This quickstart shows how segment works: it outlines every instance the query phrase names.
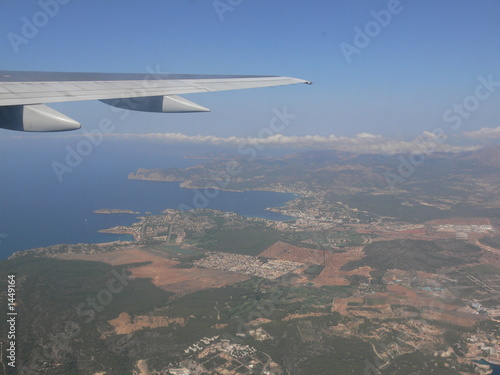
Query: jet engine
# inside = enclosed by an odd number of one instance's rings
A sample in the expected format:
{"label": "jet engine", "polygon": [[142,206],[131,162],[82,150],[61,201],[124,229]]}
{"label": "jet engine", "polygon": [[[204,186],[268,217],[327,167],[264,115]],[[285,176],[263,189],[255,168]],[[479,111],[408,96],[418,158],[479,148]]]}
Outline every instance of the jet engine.
{"label": "jet engine", "polygon": [[61,113],[43,104],[36,104],[33,105],[0,106],[0,128],[20,131],[35,132],[50,132],[75,130],[80,128],[81,124]]}

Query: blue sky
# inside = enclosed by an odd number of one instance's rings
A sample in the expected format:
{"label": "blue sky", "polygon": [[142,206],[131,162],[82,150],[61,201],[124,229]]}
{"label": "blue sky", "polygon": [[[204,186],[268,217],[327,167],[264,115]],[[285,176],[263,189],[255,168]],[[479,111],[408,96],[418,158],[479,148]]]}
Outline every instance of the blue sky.
{"label": "blue sky", "polygon": [[[150,67],[171,73],[241,74],[285,75],[311,80],[316,84],[207,94],[187,95],[191,99],[213,110],[209,114],[162,114],[132,113],[117,125],[117,133],[182,133],[189,136],[200,135],[251,137],[270,122],[275,108],[285,108],[297,116],[282,133],[289,136],[328,135],[353,137],[359,132],[408,139],[439,126],[451,134],[450,125],[442,120],[445,111],[474,93],[480,75],[500,82],[500,22],[500,2],[494,0],[472,1],[401,0],[398,6],[392,1],[356,0],[326,0],[304,1],[276,0],[152,0],[146,1],[118,0],[62,0],[56,13],[27,43],[19,44],[17,54],[8,36],[10,32],[22,36],[23,18],[30,20],[43,9],[39,2],[30,0],[3,0],[0,18],[1,70],[144,72]],[[459,132],[500,127],[499,87],[461,123]],[[98,101],[51,105],[85,125],[80,133],[97,128],[100,119],[112,114],[110,108]],[[392,5],[397,11],[358,53],[352,54],[349,64],[340,48],[341,42],[355,46],[356,27],[363,30],[375,21],[373,13],[386,12]],[[228,10],[221,15],[215,8],[225,4]],[[1,131],[0,136],[8,135],[7,131]],[[41,0],[45,3],[58,0]]]}

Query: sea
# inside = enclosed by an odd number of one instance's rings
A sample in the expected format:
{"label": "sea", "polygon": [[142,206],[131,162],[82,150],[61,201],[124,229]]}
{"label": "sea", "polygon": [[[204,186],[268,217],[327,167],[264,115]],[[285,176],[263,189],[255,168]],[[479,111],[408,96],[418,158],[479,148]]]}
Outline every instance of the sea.
{"label": "sea", "polygon": [[[216,152],[237,154],[234,149],[224,149],[205,146],[173,145],[133,140],[125,141],[106,139],[94,147],[86,154],[59,179],[54,171],[54,162],[69,166],[66,159],[71,150],[76,151],[81,143],[81,137],[25,134],[2,139],[0,133],[0,259],[6,259],[16,251],[65,243],[99,243],[120,240],[133,240],[133,236],[98,233],[99,230],[121,225],[130,225],[148,212],[156,215],[167,208],[176,209],[181,205],[193,206],[195,190],[181,188],[178,182],[162,182],[131,180],[127,178],[128,174],[140,168],[152,169],[185,168],[202,163],[203,159],[191,157]],[[269,207],[279,207],[295,197],[291,194],[260,191],[232,192],[219,190],[217,196],[208,200],[207,208],[233,212],[248,217],[258,217],[275,220],[285,220],[290,218],[265,209]],[[94,214],[93,210],[106,209],[124,209],[140,212],[140,215],[126,214]],[[490,364],[494,375],[500,375],[500,366]]]}
{"label": "sea", "polygon": [[473,361],[482,364],[489,365],[492,371],[490,375],[500,375],[500,365],[498,365],[490,363],[483,359],[479,360],[481,361]]}
{"label": "sea", "polygon": [[[82,138],[73,137],[52,139],[46,136],[28,138],[20,137],[3,143],[0,158],[1,193],[0,202],[0,259],[6,259],[16,251],[59,244],[96,243],[134,239],[129,235],[98,233],[99,230],[121,225],[129,225],[140,220],[137,217],[150,212],[155,215],[168,208],[177,209],[182,204],[193,207],[194,190],[179,187],[179,182],[162,182],[130,180],[126,176],[138,168],[185,168],[205,161],[187,157],[217,150],[205,150],[201,147],[167,145],[153,142],[105,140],[90,150],[79,148]],[[234,212],[243,216],[280,220],[289,218],[280,214],[265,209],[269,207],[281,206],[293,198],[292,194],[258,191],[235,192],[219,191],[216,196],[208,200],[206,208]],[[96,214],[92,212],[98,209],[125,209],[140,213],[140,215],[128,214]],[[68,164],[66,158],[72,151],[84,151],[79,162]],[[56,163],[69,167],[59,180],[54,170]]]}

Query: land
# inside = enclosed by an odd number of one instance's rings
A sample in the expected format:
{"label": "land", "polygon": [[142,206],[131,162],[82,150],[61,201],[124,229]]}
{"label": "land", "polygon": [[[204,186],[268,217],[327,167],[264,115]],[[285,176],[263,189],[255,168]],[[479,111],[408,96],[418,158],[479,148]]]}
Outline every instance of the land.
{"label": "land", "polygon": [[[0,269],[4,281],[8,272],[19,274],[19,312],[25,322],[20,328],[20,344],[34,342],[32,352],[21,360],[24,366],[35,366],[40,374],[225,374],[384,374],[487,374],[489,369],[473,360],[500,361],[500,166],[492,156],[500,153],[499,147],[474,153],[434,155],[396,190],[389,188],[383,173],[397,169],[397,158],[329,152],[309,152],[249,161],[241,157],[201,158],[203,164],[183,170],[139,170],[130,174],[129,178],[179,182],[188,187],[236,190],[265,190],[292,193],[297,197],[282,207],[268,208],[291,218],[283,221],[244,217],[234,213],[200,208],[191,211],[165,210],[160,214],[141,216],[132,226],[108,228],[105,232],[134,234],[135,241],[104,244],[59,245],[16,253]],[[115,270],[129,275],[129,283],[105,305],[97,306],[91,322],[88,315],[75,313],[75,307],[100,294]],[[46,339],[52,334],[64,338],[66,323],[76,321],[81,332],[66,339]],[[228,178],[224,171],[239,171]]]}
{"label": "land", "polygon": [[131,211],[133,210],[121,209],[96,209],[98,210],[94,210],[93,213],[100,214],[140,214],[139,212]]}
{"label": "land", "polygon": [[216,288],[247,280],[249,277],[227,272],[223,272],[213,269],[177,268],[180,262],[160,255],[155,255],[154,250],[142,249],[136,247],[125,248],[125,249],[107,253],[59,255],[57,259],[75,260],[100,261],[115,266],[131,264],[136,264],[138,265],[130,270],[132,277],[150,279],[153,284],[162,289],[171,292],[184,294],[208,288]]}

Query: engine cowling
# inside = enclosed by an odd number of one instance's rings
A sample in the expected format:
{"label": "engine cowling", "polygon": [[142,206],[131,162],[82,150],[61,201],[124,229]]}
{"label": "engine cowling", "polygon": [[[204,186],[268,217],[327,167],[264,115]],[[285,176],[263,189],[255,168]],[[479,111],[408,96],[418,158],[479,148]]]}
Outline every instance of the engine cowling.
{"label": "engine cowling", "polygon": [[120,108],[137,111],[148,112],[175,113],[206,112],[211,111],[209,109],[186,99],[175,95],[169,95],[167,96],[161,96],[139,97],[127,98],[107,99],[99,100],[102,102],[109,105]]}
{"label": "engine cowling", "polygon": [[20,131],[35,132],[54,132],[75,130],[81,128],[81,124],[65,115],[43,104],[38,104],[34,105],[0,106],[0,128]]}

